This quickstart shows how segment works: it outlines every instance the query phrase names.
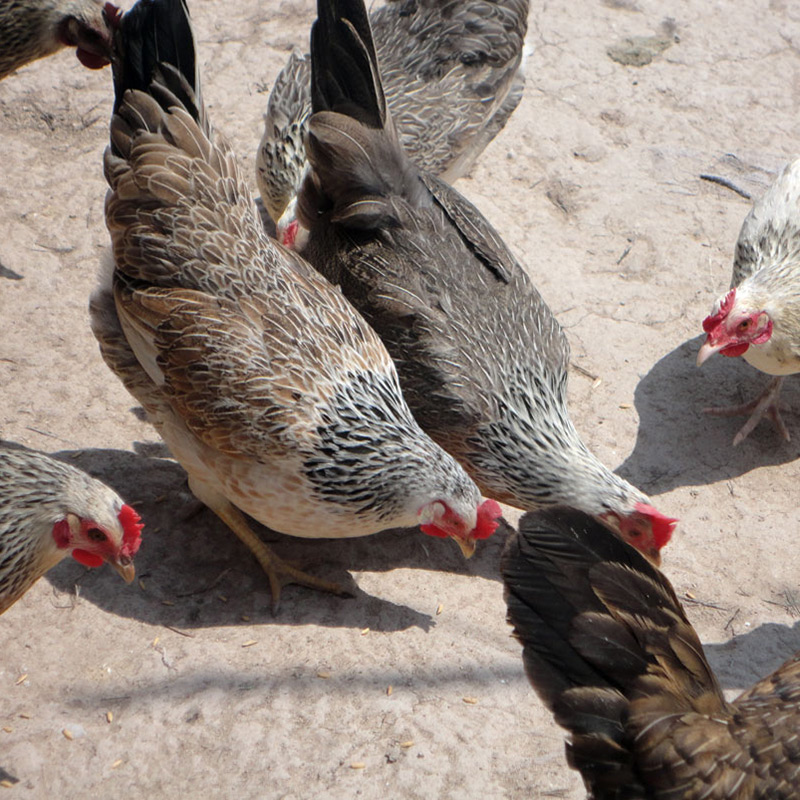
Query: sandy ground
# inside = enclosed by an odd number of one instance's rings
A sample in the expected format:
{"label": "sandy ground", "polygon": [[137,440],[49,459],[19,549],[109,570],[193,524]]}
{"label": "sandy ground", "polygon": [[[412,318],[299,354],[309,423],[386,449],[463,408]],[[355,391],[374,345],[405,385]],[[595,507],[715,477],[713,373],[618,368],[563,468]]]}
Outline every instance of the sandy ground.
{"label": "sandy ground", "polygon": [[[277,620],[270,615],[266,582],[253,558],[208,510],[183,521],[182,510],[189,499],[184,476],[100,358],[87,322],[87,302],[105,246],[101,162],[110,107],[110,72],[89,73],[66,52],[0,83],[0,437],[64,456],[110,483],[139,508],[148,526],[137,564],[141,581],[125,587],[110,570],[88,571],[70,560],[57,567],[0,620],[0,778],[15,782],[8,797],[106,798],[119,793],[166,798],[580,798],[581,782],[564,764],[562,735],[523,679],[518,645],[509,637],[498,575],[499,536],[466,563],[452,544],[406,531],[358,540],[317,542],[267,534],[281,554],[310,561],[326,576],[357,581],[356,599],[343,601],[291,586]],[[796,537],[800,422],[795,412],[786,418],[794,440],[784,444],[766,422],[737,450],[730,443],[742,420],[707,419],[699,411],[708,404],[741,401],[759,390],[766,378],[739,361],[718,358],[695,370],[701,320],[729,279],[733,243],[749,203],[730,191],[699,180],[699,173],[716,172],[759,195],[775,169],[795,153],[800,85],[800,14],[785,0],[711,4],[698,0],[674,3],[667,21],[661,4],[649,0],[553,1],[531,9],[526,96],[512,120],[459,188],[476,202],[518,253],[566,329],[573,348],[572,411],[577,425],[599,456],[652,495],[659,508],[682,519],[664,562],[727,690],[738,691],[800,647]],[[209,112],[251,171],[270,84],[293,45],[303,47],[314,9],[310,0],[277,2],[193,0]],[[607,51],[630,36],[658,37],[655,60],[639,67],[613,61]],[[798,381],[788,380],[784,399],[800,411]]]}

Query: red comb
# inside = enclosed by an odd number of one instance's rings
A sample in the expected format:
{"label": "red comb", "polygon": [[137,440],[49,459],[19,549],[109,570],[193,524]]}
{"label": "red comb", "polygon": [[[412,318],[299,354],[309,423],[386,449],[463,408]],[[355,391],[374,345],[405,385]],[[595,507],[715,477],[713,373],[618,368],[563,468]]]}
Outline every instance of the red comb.
{"label": "red comb", "polygon": [[706,333],[710,333],[729,313],[733,306],[735,299],[736,289],[732,288],[724,297],[720,304],[719,310],[714,314],[707,316],[702,323],[703,329]]}
{"label": "red comb", "polygon": [[498,526],[501,513],[501,507],[497,502],[491,499],[485,499],[478,508],[477,521],[475,529],[472,534],[472,538],[477,539],[484,539],[490,537],[496,530]]}
{"label": "red comb", "polygon": [[651,520],[654,543],[659,550],[669,542],[678,519],[668,517],[660,512],[652,506],[639,501],[635,506],[635,510],[647,517]]}
{"label": "red comb", "polygon": [[122,555],[133,557],[137,552],[141,543],[141,532],[144,527],[137,512],[129,505],[125,504],[122,507],[118,515],[118,519],[123,529],[123,544],[121,550]]}
{"label": "red comb", "polygon": [[288,248],[293,248],[296,240],[299,228],[299,223],[297,220],[293,220],[283,231],[281,243]]}
{"label": "red comb", "polygon": [[108,25],[113,29],[119,29],[120,23],[123,13],[121,9],[111,2],[106,2],[104,5],[104,12]]}

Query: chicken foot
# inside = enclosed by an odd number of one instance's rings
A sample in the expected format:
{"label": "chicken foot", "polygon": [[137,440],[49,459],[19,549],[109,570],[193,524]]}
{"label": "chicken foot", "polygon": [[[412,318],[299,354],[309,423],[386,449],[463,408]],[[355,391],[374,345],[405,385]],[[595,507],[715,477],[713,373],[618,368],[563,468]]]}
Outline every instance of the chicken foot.
{"label": "chicken foot", "polygon": [[352,593],[338,583],[327,581],[309,574],[280,559],[253,531],[241,511],[220,494],[204,491],[205,487],[190,480],[190,486],[197,497],[203,502],[229,527],[254,555],[268,576],[272,597],[272,612],[277,615],[280,605],[280,597],[282,589],[285,585],[293,583],[344,597],[351,597]]}
{"label": "chicken foot", "polygon": [[779,398],[784,376],[777,376],[772,379],[762,393],[751,401],[740,405],[729,407],[712,407],[704,409],[704,413],[714,416],[739,416],[749,414],[751,415],[745,424],[734,437],[733,446],[739,445],[752,431],[765,416],[771,421],[784,440],[790,441],[791,437],[780,414],[780,403]]}

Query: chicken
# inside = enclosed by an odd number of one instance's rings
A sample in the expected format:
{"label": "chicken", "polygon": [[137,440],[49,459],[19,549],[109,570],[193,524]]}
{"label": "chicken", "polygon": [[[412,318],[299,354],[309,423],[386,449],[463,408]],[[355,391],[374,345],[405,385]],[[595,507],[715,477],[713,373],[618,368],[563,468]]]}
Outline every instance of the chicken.
{"label": "chicken", "polygon": [[757,369],[773,376],[764,393],[749,403],[729,408],[710,408],[705,411],[718,416],[751,415],[732,441],[735,446],[745,439],[765,415],[772,420],[781,436],[787,441],[791,438],[780,414],[780,390],[786,375],[800,372],[800,158],[786,166],[764,195],[753,207],[743,223],[736,245],[730,291],[716,301],[711,314],[702,323],[707,336],[697,356],[698,367],[716,352],[729,357],[740,356]]}
{"label": "chicken", "polygon": [[0,614],[6,611],[45,573],[69,555],[86,567],[97,567],[108,562],[129,584],[134,578],[133,558],[140,547],[142,526],[138,514],[110,488],[76,468],[38,452],[0,441]]}
{"label": "chicken", "polygon": [[797,797],[800,780],[800,652],[730,703],[726,701],[696,635],[667,579],[636,552],[584,514],[573,509],[555,508],[523,516],[518,534],[509,539],[501,562],[510,622],[523,648],[524,668],[535,691],[570,735],[566,748],[568,764],[581,772],[588,791],[595,800],[756,800],[786,800]]}
{"label": "chicken", "polygon": [[318,0],[319,17],[312,30],[312,94],[314,109],[306,142],[311,169],[300,190],[298,211],[310,235],[302,253],[323,275],[336,284],[382,338],[396,364],[405,397],[422,428],[461,463],[486,496],[528,510],[555,503],[568,503],[598,517],[656,560],[676,521],[659,513],[643,493],[605,467],[584,445],[566,409],[569,346],[561,327],[519,263],[477,209],[444,182],[414,166],[402,151],[384,99],[368,20],[361,0]]}
{"label": "chicken", "polygon": [[[415,164],[451,182],[466,174],[480,153],[504,126],[521,99],[524,87],[523,52],[529,6],[529,0],[391,0],[371,13],[370,17],[386,98],[403,145]],[[310,81],[311,65],[309,57],[293,53],[273,85],[265,118],[265,129],[257,155],[257,181],[262,201],[278,228],[284,243],[293,243],[297,232],[295,197],[307,167],[302,140],[311,111]]]}
{"label": "chicken", "polygon": [[0,5],[0,79],[28,63],[54,53],[64,47],[77,47],[77,57],[83,65],[92,69],[99,69],[111,62],[111,23],[118,13],[118,9],[111,3],[103,4],[102,0],[4,0]]}
{"label": "chicken", "polygon": [[404,400],[391,359],[376,335],[338,292],[295,254],[283,249],[264,234],[236,158],[224,141],[212,134],[200,97],[192,29],[185,3],[180,0],[141,1],[123,18],[117,38],[120,64],[114,63],[116,100],[104,170],[110,187],[106,202],[106,222],[112,238],[113,267],[91,302],[92,325],[106,363],[146,410],[151,421],[188,474],[190,489],[252,550],[268,575],[276,609],[283,583],[292,581],[343,595],[342,587],[307,574],[281,561],[253,532],[242,511],[275,530],[301,537],[339,538],[368,535],[392,527],[420,526],[425,534],[453,537],[469,555],[477,540],[493,533],[500,510],[495,502],[481,503],[480,492],[461,467],[418,428]]}

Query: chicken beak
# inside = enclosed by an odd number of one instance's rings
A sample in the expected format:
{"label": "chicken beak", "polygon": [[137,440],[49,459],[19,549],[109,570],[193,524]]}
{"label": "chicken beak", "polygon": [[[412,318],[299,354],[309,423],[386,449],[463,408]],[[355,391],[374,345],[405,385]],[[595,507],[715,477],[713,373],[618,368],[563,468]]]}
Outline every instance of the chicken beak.
{"label": "chicken beak", "polygon": [[723,349],[724,344],[712,344],[708,337],[698,352],[696,362],[697,367],[699,367],[709,358],[716,353]]}
{"label": "chicken beak", "polygon": [[464,557],[467,559],[471,558],[475,552],[476,548],[475,540],[471,538],[464,539],[453,537],[460,548]]}
{"label": "chicken beak", "polygon": [[131,583],[135,577],[135,568],[133,562],[128,559],[127,563],[123,563],[116,561],[109,562],[110,564],[118,573],[126,583]]}
{"label": "chicken beak", "polygon": [[651,564],[657,568],[660,568],[661,564],[661,553],[656,547],[650,549],[643,554]]}

